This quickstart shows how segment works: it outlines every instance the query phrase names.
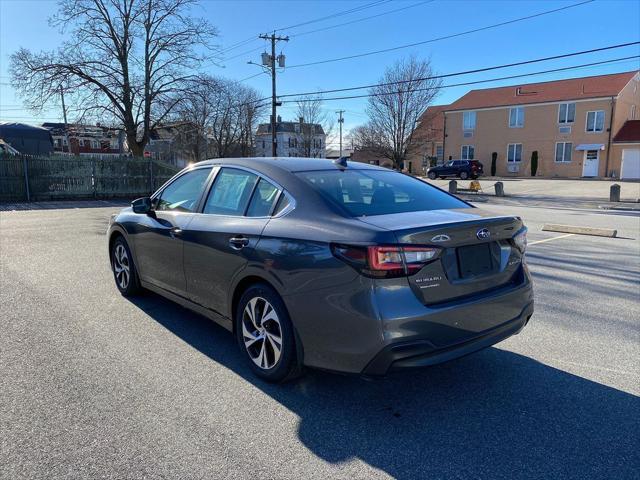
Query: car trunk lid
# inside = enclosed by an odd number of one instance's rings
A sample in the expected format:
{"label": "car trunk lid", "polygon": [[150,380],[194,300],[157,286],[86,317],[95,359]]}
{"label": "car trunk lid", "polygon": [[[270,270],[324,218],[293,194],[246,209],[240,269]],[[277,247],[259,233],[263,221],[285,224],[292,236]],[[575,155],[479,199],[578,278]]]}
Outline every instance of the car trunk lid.
{"label": "car trunk lid", "polygon": [[513,216],[499,216],[474,208],[412,212],[359,218],[363,222],[393,231],[399,245],[440,247],[442,251],[437,259],[427,264],[416,273],[407,277],[407,281],[420,301],[427,305],[435,306],[503,287],[517,280],[522,255],[513,244],[512,238],[523,226],[521,218]]}

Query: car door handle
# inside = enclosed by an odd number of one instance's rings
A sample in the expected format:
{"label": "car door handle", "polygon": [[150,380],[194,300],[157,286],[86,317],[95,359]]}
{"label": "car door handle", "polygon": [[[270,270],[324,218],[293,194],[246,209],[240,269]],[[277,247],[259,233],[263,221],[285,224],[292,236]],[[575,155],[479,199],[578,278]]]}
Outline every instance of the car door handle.
{"label": "car door handle", "polygon": [[249,244],[249,239],[245,237],[241,236],[239,237],[234,237],[230,238],[229,243],[230,247],[235,250],[240,250],[245,247]]}
{"label": "car door handle", "polygon": [[171,237],[175,238],[181,236],[183,230],[178,227],[172,227],[169,232],[171,236]]}

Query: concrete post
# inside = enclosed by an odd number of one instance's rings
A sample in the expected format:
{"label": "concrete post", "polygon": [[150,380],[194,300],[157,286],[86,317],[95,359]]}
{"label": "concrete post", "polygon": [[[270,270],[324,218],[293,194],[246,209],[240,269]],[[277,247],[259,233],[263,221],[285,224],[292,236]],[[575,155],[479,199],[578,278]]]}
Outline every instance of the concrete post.
{"label": "concrete post", "polygon": [[453,180],[452,179],[449,183],[449,193],[454,194],[458,193],[457,192],[457,181]]}
{"label": "concrete post", "polygon": [[502,182],[496,182],[494,186],[495,188],[495,195],[498,197],[503,197],[504,195],[504,187]]}
{"label": "concrete post", "polygon": [[621,188],[619,184],[612,184],[610,188],[610,202],[620,202],[620,196]]}

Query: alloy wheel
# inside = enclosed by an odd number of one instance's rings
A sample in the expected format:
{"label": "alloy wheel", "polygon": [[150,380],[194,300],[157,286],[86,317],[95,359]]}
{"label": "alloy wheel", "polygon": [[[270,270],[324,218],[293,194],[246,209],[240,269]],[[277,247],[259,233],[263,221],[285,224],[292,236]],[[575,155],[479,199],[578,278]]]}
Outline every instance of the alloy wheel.
{"label": "alloy wheel", "polygon": [[268,370],[274,367],[278,362],[282,354],[282,331],[280,321],[277,313],[273,306],[265,299],[261,297],[254,297],[246,304],[242,317],[242,336],[244,345],[252,361],[259,367],[264,370]]}
{"label": "alloy wheel", "polygon": [[126,290],[130,281],[130,263],[126,249],[122,243],[118,243],[114,249],[113,260],[113,267],[117,284],[122,290]]}

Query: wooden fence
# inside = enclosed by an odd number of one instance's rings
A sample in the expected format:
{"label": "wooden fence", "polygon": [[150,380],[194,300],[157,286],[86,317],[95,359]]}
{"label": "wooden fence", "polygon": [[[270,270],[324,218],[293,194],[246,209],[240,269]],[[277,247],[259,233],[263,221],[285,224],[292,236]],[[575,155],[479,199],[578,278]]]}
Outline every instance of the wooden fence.
{"label": "wooden fence", "polygon": [[166,181],[179,171],[178,167],[149,159],[136,159],[129,157],[119,157],[103,158],[64,156],[26,156],[1,154],[0,159],[0,202],[21,201],[36,201],[60,199],[97,198],[128,198],[147,195],[158,189]]}

